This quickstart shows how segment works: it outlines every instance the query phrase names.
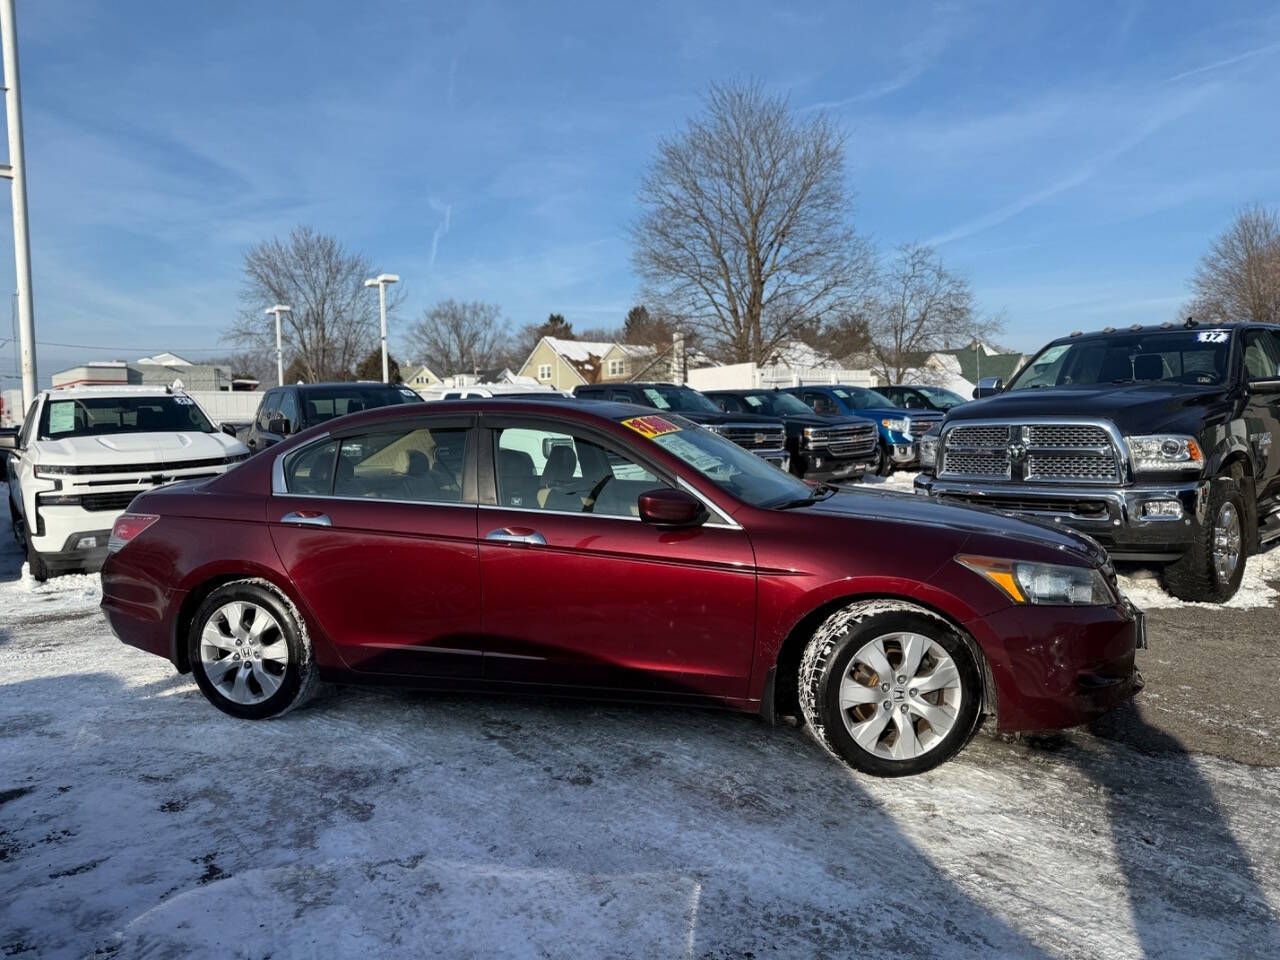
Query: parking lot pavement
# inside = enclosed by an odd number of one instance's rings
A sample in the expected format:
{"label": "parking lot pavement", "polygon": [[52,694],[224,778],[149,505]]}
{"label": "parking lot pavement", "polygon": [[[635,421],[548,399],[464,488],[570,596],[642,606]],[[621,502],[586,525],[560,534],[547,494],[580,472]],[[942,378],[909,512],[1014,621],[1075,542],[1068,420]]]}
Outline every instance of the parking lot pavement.
{"label": "parking lot pavement", "polygon": [[96,609],[92,578],[65,578],[43,586],[21,579],[19,554],[6,547],[0,563],[0,954],[43,957],[238,956],[817,957],[1280,957],[1280,824],[1274,814],[1280,783],[1277,709],[1267,693],[1280,687],[1277,610],[1153,609],[1150,648],[1139,656],[1149,684],[1138,706],[1088,731],[1011,743],[981,734],[957,760],[921,777],[883,782],[853,774],[825,756],[801,730],[708,711],[346,689],[276,721],[252,724],[222,716],[164,662],[116,643]]}

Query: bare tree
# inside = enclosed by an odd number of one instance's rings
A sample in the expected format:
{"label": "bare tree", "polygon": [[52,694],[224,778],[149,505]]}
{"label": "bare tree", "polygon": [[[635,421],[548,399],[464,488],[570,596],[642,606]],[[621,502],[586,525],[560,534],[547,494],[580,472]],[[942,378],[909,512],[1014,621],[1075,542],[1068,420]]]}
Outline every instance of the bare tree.
{"label": "bare tree", "polygon": [[1280,322],[1280,218],[1276,211],[1255,205],[1241,210],[1227,230],[1218,237],[1200,262],[1192,279],[1194,297],[1192,313],[1210,319],[1254,322]]}
{"label": "bare tree", "polygon": [[498,305],[477,301],[460,302],[449,298],[428,309],[410,331],[408,339],[412,355],[424,361],[440,376],[465,373],[509,362],[509,348],[510,333]]}
{"label": "bare tree", "polygon": [[983,320],[976,313],[973,294],[967,279],[946,269],[932,248],[917,244],[904,244],[898,248],[890,263],[879,271],[872,296],[867,300],[863,310],[877,372],[890,383],[899,384],[908,370],[918,367],[927,353],[984,338],[999,331],[999,320]]}
{"label": "bare tree", "polygon": [[[356,365],[377,343],[379,325],[377,299],[362,285],[365,279],[377,273],[369,260],[359,253],[348,252],[336,238],[304,226],[294,229],[287,240],[272,239],[249,250],[245,256],[240,316],[225,337],[255,352],[275,356],[274,318],[263,315],[266,308],[277,303],[289,304],[293,311],[282,316],[282,340],[286,357],[308,382],[350,378]],[[389,294],[389,314],[401,301],[399,291]]]}
{"label": "bare tree", "polygon": [[711,86],[702,111],[679,135],[660,140],[656,159],[642,182],[638,199],[645,210],[632,229],[635,266],[645,281],[650,301],[695,328],[705,347],[731,361],[763,361],[777,344],[802,327],[818,325],[847,311],[867,277],[868,248],[851,229],[851,205],[844,178],[844,138],[824,114],[796,117],[785,98],[766,94],[759,82]]}

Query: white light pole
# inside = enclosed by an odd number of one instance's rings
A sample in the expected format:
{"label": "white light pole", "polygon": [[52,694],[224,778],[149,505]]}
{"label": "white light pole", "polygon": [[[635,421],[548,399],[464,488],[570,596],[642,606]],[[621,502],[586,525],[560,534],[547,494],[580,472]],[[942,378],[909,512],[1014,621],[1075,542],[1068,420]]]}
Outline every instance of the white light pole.
{"label": "white light pole", "polygon": [[25,168],[14,0],[0,0],[0,41],[3,47],[3,71],[9,147],[9,165],[0,165],[0,175],[12,180],[12,208],[20,336],[20,361],[24,410],[29,408],[36,394],[36,360]]}
{"label": "white light pole", "polygon": [[382,378],[384,383],[389,382],[389,371],[387,345],[386,301],[386,285],[399,282],[399,275],[383,273],[374,278],[366,279],[363,284],[367,287],[377,286],[379,293],[380,325],[382,370]]}
{"label": "white light pole", "polygon": [[277,304],[265,310],[265,314],[270,315],[274,314],[275,320],[276,352],[278,385],[283,386],[283,371],[284,373],[282,354],[281,321],[281,314],[293,312],[289,305]]}

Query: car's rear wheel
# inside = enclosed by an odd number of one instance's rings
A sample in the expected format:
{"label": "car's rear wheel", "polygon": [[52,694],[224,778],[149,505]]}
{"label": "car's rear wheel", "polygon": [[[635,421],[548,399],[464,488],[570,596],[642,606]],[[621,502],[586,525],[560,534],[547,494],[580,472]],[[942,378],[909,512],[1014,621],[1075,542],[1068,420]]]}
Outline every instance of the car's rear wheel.
{"label": "car's rear wheel", "polygon": [[214,590],[200,605],[188,629],[188,655],[198,687],[214,706],[233,716],[248,719],[263,719],[282,715],[305,702],[312,695],[318,679],[311,643],[295,607],[262,579],[230,582]]}
{"label": "car's rear wheel", "polygon": [[980,670],[965,640],[945,621],[915,605],[885,601],[856,602],[829,617],[815,633],[802,658],[799,681],[800,704],[811,733],[833,754],[862,772],[885,777],[915,774],[931,769],[954,755],[972,736],[980,715],[983,691]]}

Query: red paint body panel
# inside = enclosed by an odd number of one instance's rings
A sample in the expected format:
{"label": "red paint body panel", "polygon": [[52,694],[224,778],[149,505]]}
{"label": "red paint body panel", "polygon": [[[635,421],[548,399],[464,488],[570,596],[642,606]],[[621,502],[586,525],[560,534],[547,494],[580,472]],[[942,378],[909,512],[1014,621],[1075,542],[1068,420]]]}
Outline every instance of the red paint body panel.
{"label": "red paint body panel", "polygon": [[[875,492],[840,494],[817,506],[787,511],[759,509],[737,501],[662,449],[586,404],[481,401],[370,410],[301,434],[211,481],[159,489],[140,496],[131,511],[162,517],[103,565],[104,608],[114,631],[126,642],[174,660],[182,600],[214,578],[257,576],[270,580],[292,600],[306,621],[324,677],[335,679],[468,687],[546,685],[546,689],[606,691],[641,698],[706,699],[742,709],[759,709],[770,671],[795,627],[820,608],[854,597],[896,596],[925,606],[970,633],[990,665],[1001,729],[1042,729],[1081,723],[1133,694],[1135,626],[1126,608],[1013,606],[989,581],[953,561],[958,553],[1085,565],[1102,562],[1096,546],[1071,534],[993,513]],[[630,520],[482,506],[451,506],[273,495],[271,470],[277,457],[329,430],[369,428],[404,419],[479,413],[482,421],[521,413],[602,430],[701,493],[736,522],[673,531]],[[512,545],[484,539],[488,532],[505,526],[537,531],[546,545]],[[298,527],[279,522],[294,509],[323,512],[332,527]]]}
{"label": "red paint body panel", "polygon": [[546,547],[481,540],[482,618],[486,640],[485,677],[489,679],[556,683],[744,698],[755,645],[755,573],[751,546],[745,531],[707,526],[683,530],[665,530],[627,519],[484,508],[481,512],[482,533],[505,527],[527,527],[546,538]]}

